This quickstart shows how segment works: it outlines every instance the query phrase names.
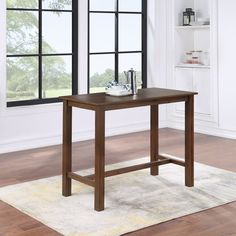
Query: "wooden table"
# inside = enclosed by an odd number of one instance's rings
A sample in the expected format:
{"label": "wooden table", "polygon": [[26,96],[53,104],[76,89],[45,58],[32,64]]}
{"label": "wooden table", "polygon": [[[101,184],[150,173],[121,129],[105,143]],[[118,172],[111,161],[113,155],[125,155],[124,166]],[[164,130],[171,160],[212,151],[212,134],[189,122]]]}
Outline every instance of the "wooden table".
{"label": "wooden table", "polygon": [[[75,180],[91,186],[95,188],[94,207],[96,211],[100,211],[104,210],[104,197],[105,177],[108,177],[139,170],[147,168],[150,168],[150,174],[154,176],[158,175],[160,165],[172,163],[185,167],[185,185],[191,188],[194,184],[194,97],[197,93],[181,91],[156,88],[140,89],[138,95],[122,97],[116,97],[108,96],[103,93],[95,94],[79,95],[60,97],[63,101],[63,181],[62,195],[66,197],[71,196],[71,179]],[[150,162],[146,163],[105,172],[105,112],[109,110],[114,110],[128,108],[140,107],[143,106],[150,106],[150,143]],[[81,176],[72,172],[72,107],[74,107],[91,110],[95,111],[95,175]],[[159,154],[159,127],[158,123],[159,109],[159,104],[175,103],[176,102],[185,102],[185,161],[182,161]]]}

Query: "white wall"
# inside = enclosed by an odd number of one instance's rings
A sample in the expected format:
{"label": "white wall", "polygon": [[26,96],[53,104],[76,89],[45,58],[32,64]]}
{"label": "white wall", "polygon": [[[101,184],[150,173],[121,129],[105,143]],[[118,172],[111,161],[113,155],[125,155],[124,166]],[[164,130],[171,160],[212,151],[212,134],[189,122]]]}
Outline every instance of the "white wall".
{"label": "white wall", "polygon": [[[6,108],[6,27],[6,8],[5,1],[1,0],[0,3],[0,92],[0,153],[22,150],[31,148],[51,145],[61,143],[62,108],[61,104],[51,104],[34,106]],[[165,12],[165,0],[148,0],[148,46],[148,82],[149,86],[154,86],[165,87],[165,48],[161,45],[165,45],[165,24],[161,21],[166,17],[162,16]],[[107,112],[107,135],[112,135],[131,132],[144,130],[149,128],[149,112],[148,108],[140,108],[136,109],[130,109],[128,117],[126,110]],[[87,89],[86,79],[87,73],[87,8],[87,0],[79,0],[79,48],[79,89],[80,93],[86,93]],[[73,130],[73,136],[74,140],[83,140],[93,138],[94,126],[94,119],[93,112],[75,109],[73,119],[74,123]],[[165,107],[162,107],[161,126],[165,126],[165,118],[166,112]]]}
{"label": "white wall", "polygon": [[219,105],[220,115],[219,113],[220,121],[220,128],[226,130],[232,131],[236,131],[236,61],[235,57],[236,53],[236,20],[235,16],[236,2],[235,0],[218,0],[219,5],[218,8],[218,12],[219,20],[218,18],[219,26],[219,61]]}
{"label": "white wall", "polygon": [[[5,1],[1,0],[0,3],[0,105],[0,153],[26,149],[62,143],[61,142],[61,137],[62,109],[61,104],[51,104],[34,106],[10,108],[6,108],[6,28],[6,9]],[[218,25],[219,79],[219,126],[213,130],[205,126],[205,133],[212,133],[221,136],[236,138],[236,80],[235,76],[236,34],[234,11],[236,8],[236,0],[218,0]],[[148,0],[148,86],[166,87],[166,50],[168,47],[167,43],[166,22],[166,12],[170,14],[170,10],[166,6],[167,0]],[[149,112],[147,108],[129,109],[129,116],[127,116],[126,110],[109,112],[107,114],[107,135],[111,135],[144,130],[149,128]],[[79,89],[80,93],[86,93],[87,89],[86,79],[87,73],[87,32],[87,8],[86,4],[87,0],[79,0],[79,32]],[[76,110],[73,117],[74,121],[73,134],[74,140],[82,140],[92,138],[94,130],[94,119],[93,112],[82,110]],[[166,126],[166,107],[162,105],[161,114],[161,126]]]}

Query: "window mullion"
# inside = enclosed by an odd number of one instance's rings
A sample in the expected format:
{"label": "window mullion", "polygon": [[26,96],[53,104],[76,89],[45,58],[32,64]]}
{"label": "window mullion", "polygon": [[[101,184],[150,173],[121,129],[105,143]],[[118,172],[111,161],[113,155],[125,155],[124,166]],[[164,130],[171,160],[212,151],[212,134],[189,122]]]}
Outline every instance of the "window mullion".
{"label": "window mullion", "polygon": [[72,53],[73,51],[72,60],[72,94],[74,95],[78,93],[78,50],[78,12],[78,2],[77,0],[73,0],[72,3],[72,42]]}
{"label": "window mullion", "polygon": [[88,0],[88,12],[87,25],[88,23],[87,28],[88,28],[87,35],[88,39],[87,40],[87,53],[88,51],[87,56],[87,77],[88,75],[87,80],[87,93],[90,93],[90,14],[91,16],[90,9],[90,0]]}
{"label": "window mullion", "polygon": [[142,34],[142,68],[142,87],[145,88],[147,87],[147,2],[146,0],[142,0]]}
{"label": "window mullion", "polygon": [[42,6],[42,0],[39,0],[39,37],[38,35],[39,39],[38,38],[39,42],[39,49],[38,47],[39,53],[39,58],[38,56],[39,64],[39,69],[38,73],[39,75],[38,86],[39,92],[38,90],[39,95],[39,99],[42,99],[42,74],[43,76],[42,69],[42,10],[41,12]]}
{"label": "window mullion", "polygon": [[119,77],[119,55],[118,50],[119,52],[119,0],[116,0],[116,5],[115,22],[115,79],[118,83]]}

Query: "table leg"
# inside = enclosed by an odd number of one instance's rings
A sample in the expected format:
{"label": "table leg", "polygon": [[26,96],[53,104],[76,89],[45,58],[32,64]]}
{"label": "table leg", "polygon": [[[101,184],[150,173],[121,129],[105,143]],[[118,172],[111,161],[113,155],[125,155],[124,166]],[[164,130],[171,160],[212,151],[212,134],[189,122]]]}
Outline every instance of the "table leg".
{"label": "table leg", "polygon": [[[151,105],[151,113],[150,115],[151,119],[150,124],[151,122],[150,135],[150,162],[155,161],[158,159],[159,151],[159,118],[158,120],[159,113],[159,109],[158,105]],[[152,166],[150,172],[151,170],[151,175],[155,176],[159,174],[159,167],[157,166]]]}
{"label": "table leg", "polygon": [[68,176],[68,172],[71,172],[72,168],[72,120],[72,107],[68,106],[68,102],[64,100],[63,105],[63,161],[62,165],[63,181],[62,187],[63,185],[62,192],[63,196],[68,197],[66,196],[71,196],[71,180]]}
{"label": "table leg", "polygon": [[96,211],[100,211],[104,210],[104,188],[105,182],[104,184],[105,176],[105,125],[105,111],[102,109],[97,109],[95,112],[95,203],[95,207],[94,207]]}
{"label": "table leg", "polygon": [[185,185],[189,187],[193,187],[194,185],[194,98],[193,96],[189,96],[189,97],[185,104]]}

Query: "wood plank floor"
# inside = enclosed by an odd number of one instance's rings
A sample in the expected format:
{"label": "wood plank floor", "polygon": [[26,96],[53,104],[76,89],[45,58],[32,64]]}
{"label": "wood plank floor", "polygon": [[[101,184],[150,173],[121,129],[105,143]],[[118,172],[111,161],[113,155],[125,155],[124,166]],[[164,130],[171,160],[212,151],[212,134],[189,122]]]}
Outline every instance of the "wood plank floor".
{"label": "wood plank floor", "polygon": [[[128,236],[160,236],[164,235],[173,236],[185,235],[198,236],[206,235],[207,236],[236,236],[236,202],[180,218],[144,229],[139,231],[126,234]],[[57,175],[61,174],[61,145],[56,146],[0,155],[0,186],[4,186]],[[236,172],[236,140],[225,139],[199,134],[195,134],[195,157],[196,161],[224,169]],[[58,236],[59,234],[40,223],[3,202],[0,202],[0,236]],[[139,158],[149,155],[149,131],[107,138],[106,143],[106,162],[107,164]],[[184,150],[184,139],[183,132],[170,129],[162,129],[160,132],[160,148],[162,152],[178,156],[183,156]],[[86,141],[73,144],[74,171],[87,168],[93,166],[93,151],[94,141]]]}

